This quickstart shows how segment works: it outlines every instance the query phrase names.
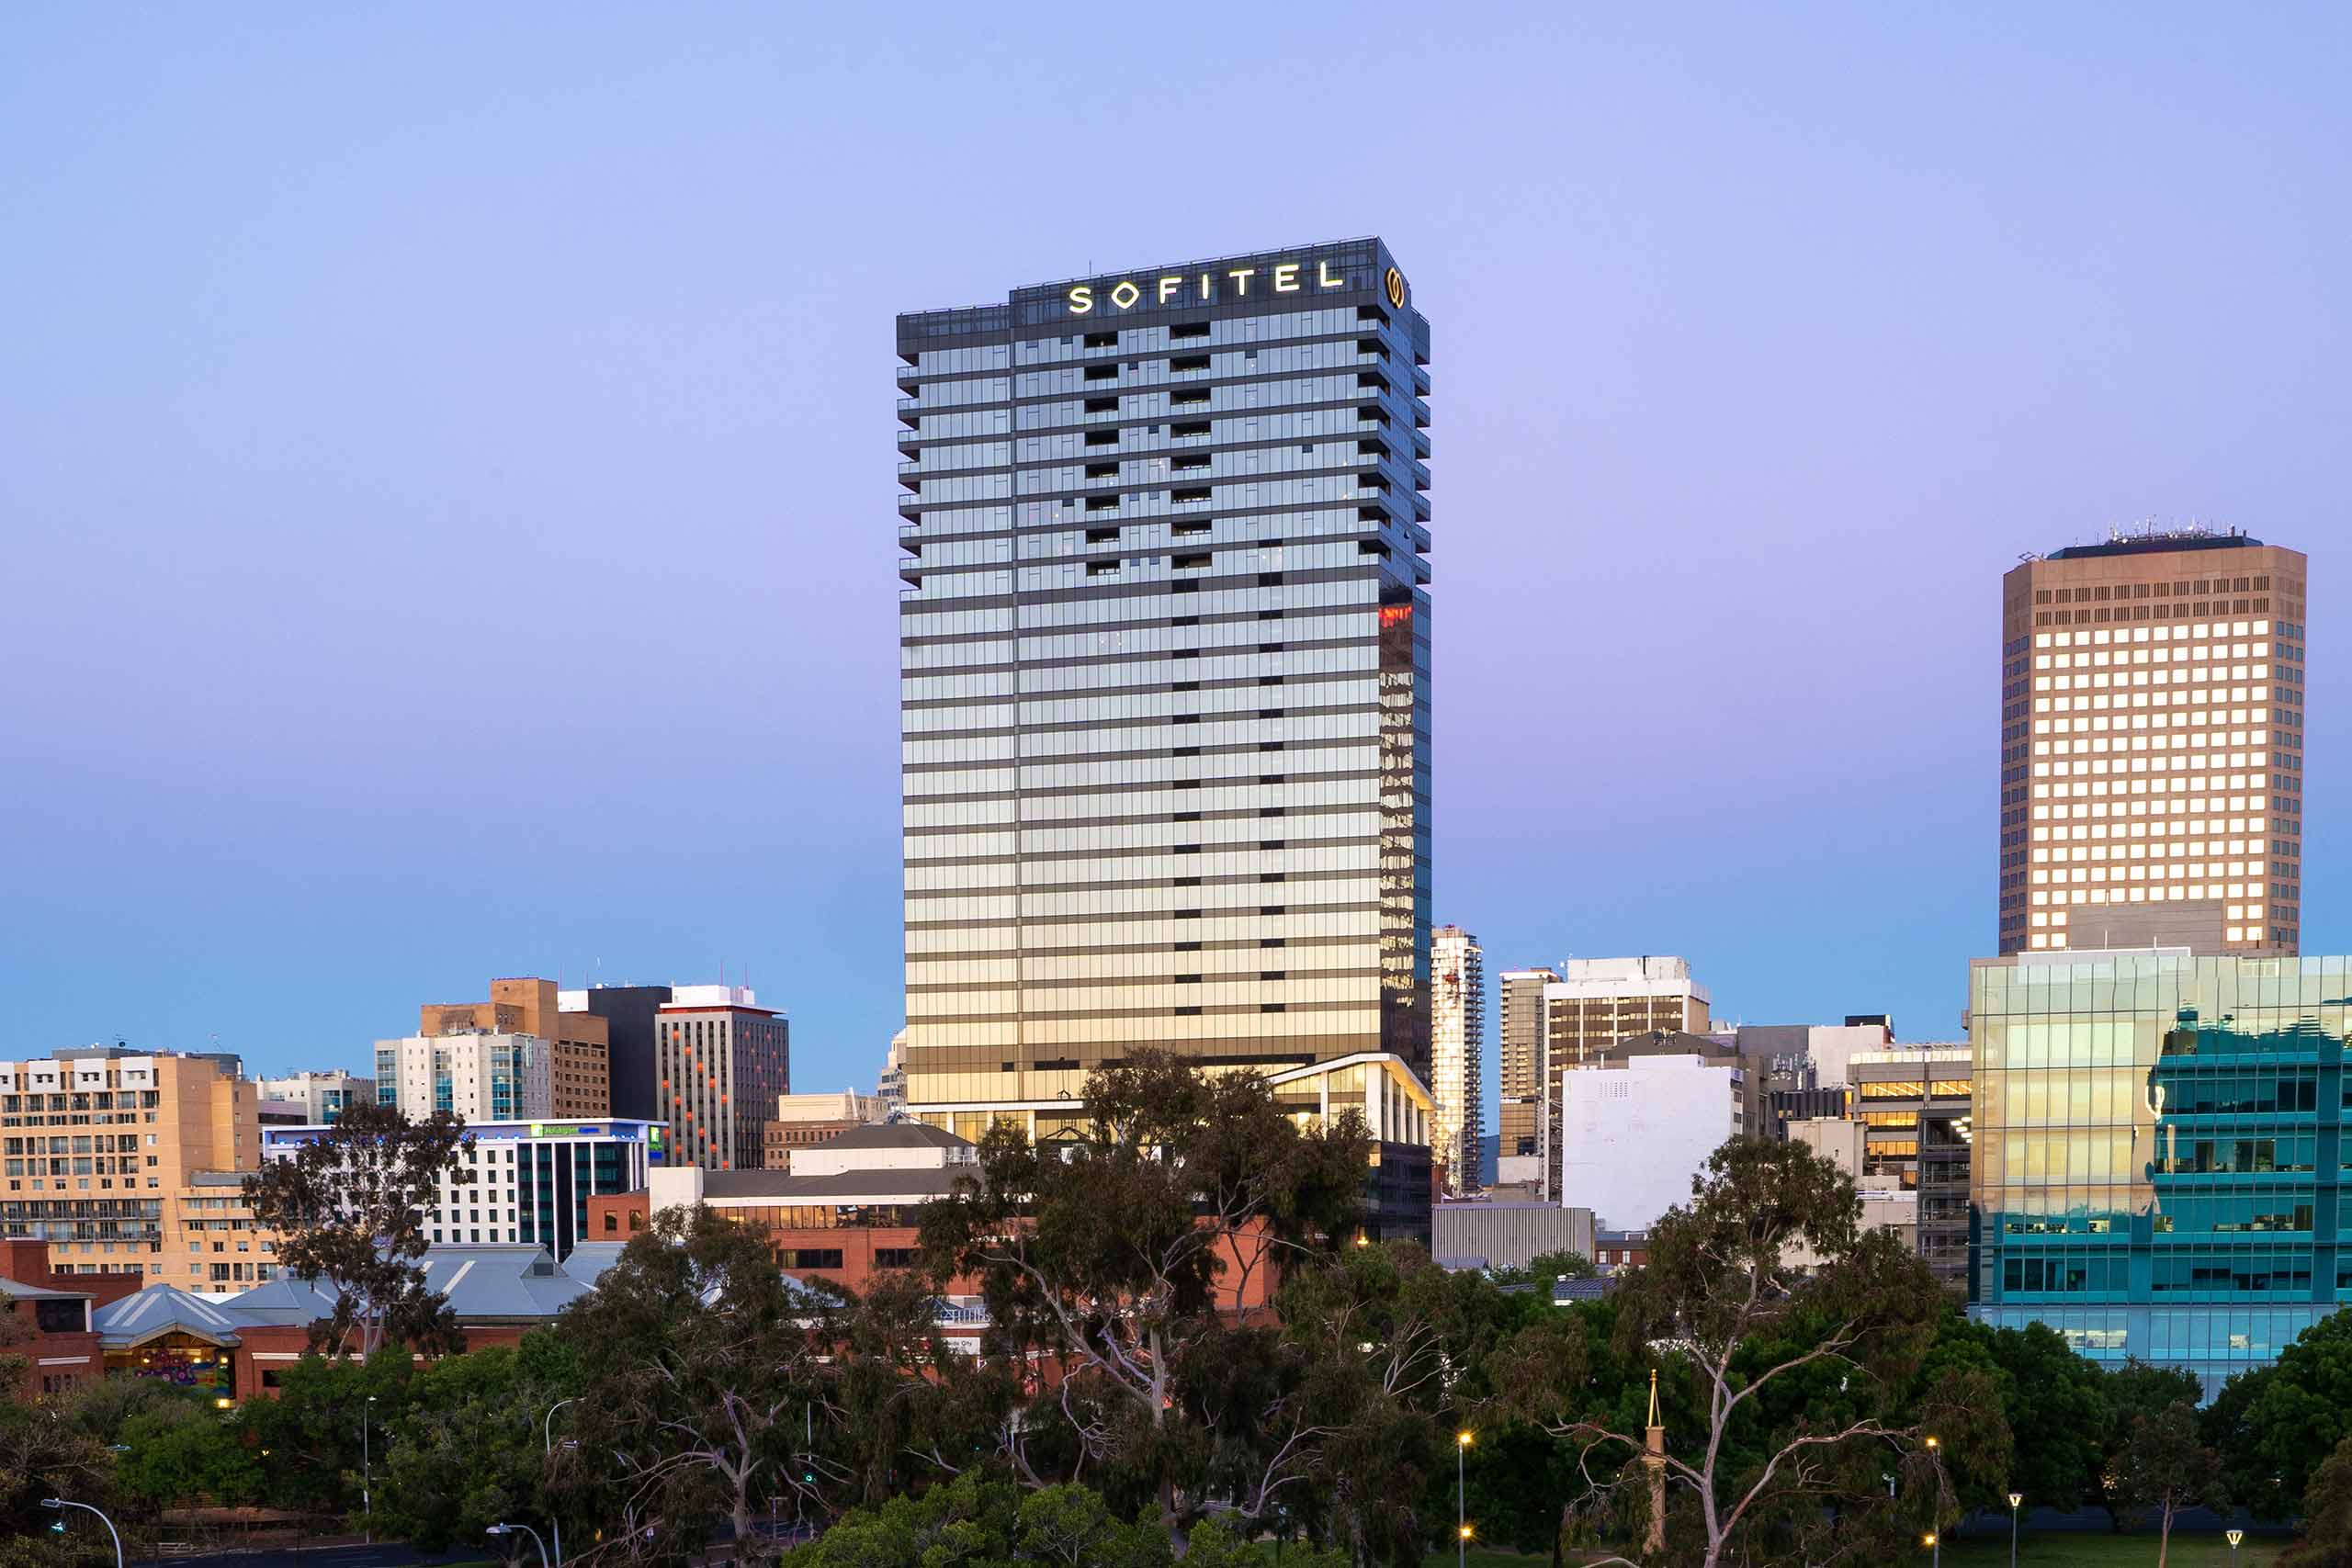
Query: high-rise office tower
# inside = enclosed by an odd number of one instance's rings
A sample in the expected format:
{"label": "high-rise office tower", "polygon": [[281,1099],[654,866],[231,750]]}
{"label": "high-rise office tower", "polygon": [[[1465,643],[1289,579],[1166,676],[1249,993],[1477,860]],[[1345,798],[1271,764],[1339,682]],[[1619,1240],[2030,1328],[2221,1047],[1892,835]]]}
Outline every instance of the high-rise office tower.
{"label": "high-rise office tower", "polygon": [[1430,813],[1427,325],[1385,245],[1358,240],[1017,288],[1001,303],[899,317],[903,771],[908,1107],[925,1120],[971,1136],[1003,1116],[1041,1135],[1073,1122],[1089,1072],[1144,1046],[1165,1046],[1208,1066],[1263,1071],[1298,1104],[1363,1104],[1385,1142],[1429,1117]]}
{"label": "high-rise office tower", "polygon": [[657,1050],[657,1021],[660,1007],[672,999],[673,988],[665,985],[599,985],[560,992],[560,1009],[564,1015],[588,1013],[605,1021],[607,1028],[607,1070],[611,1116],[650,1121],[666,1118],[667,1095],[658,1089]]}
{"label": "high-rise office tower", "polygon": [[1999,953],[2183,945],[2203,953],[2278,954],[2298,951],[2305,692],[2306,561],[2302,554],[2235,534],[2188,529],[2125,536],[2022,561],[2003,579]]}
{"label": "high-rise office tower", "polygon": [[1544,1082],[1544,995],[1545,986],[1560,980],[1557,972],[1548,967],[1505,971],[1499,977],[1499,1015],[1498,1039],[1498,1182],[1541,1182],[1540,1145]]}
{"label": "high-rise office tower", "polygon": [[1430,1085],[1435,1102],[1433,1151],[1444,1169],[1445,1189],[1457,1194],[1481,1187],[1481,1148],[1484,1126],[1482,1089],[1486,1016],[1483,953],[1476,937],[1456,925],[1439,927],[1432,935],[1432,1077]]}
{"label": "high-rise office tower", "polygon": [[669,1162],[720,1170],[760,1169],[764,1155],[764,1125],[781,1096],[789,1092],[789,1021],[779,1012],[757,1006],[754,992],[738,985],[677,986],[657,1014],[656,1069],[664,1121],[671,1126]]}

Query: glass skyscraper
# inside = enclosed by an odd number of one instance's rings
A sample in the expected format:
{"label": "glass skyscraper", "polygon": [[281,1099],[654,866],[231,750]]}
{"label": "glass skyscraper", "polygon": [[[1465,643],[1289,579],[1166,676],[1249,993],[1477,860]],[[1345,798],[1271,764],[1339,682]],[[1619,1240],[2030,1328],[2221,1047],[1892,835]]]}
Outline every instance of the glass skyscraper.
{"label": "glass skyscraper", "polygon": [[2196,1371],[2211,1392],[2232,1372],[2269,1362],[2301,1330],[2352,1299],[2352,1255],[2340,1206],[2352,1097],[2343,1063],[2352,1014],[2352,958],[2210,956],[2147,950],[2024,955],[1976,964],[1972,972],[1971,1024],[1974,1053],[1972,1312],[2000,1326],[2043,1321],[2096,1360],[2142,1359]]}
{"label": "glass skyscraper", "polygon": [[1430,964],[1427,325],[1386,247],[1370,238],[1016,288],[1003,302],[899,317],[907,1101],[911,1111],[967,1135],[1008,1116],[1042,1136],[1069,1122],[1090,1070],[1146,1045],[1286,1080],[1303,1067],[1350,1063],[1387,1076],[1401,1094],[1388,1134],[1427,1122]]}

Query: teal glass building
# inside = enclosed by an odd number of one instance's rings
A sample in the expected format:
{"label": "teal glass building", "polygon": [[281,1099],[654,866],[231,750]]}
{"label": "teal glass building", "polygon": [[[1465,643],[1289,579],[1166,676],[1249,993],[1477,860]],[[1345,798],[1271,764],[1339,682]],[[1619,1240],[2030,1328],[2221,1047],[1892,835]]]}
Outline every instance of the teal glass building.
{"label": "teal glass building", "polygon": [[2351,1148],[2343,1136],[2352,1102],[2343,1058],[2352,1019],[2352,958],[2193,956],[2180,949],[2018,955],[1973,965],[1970,1028],[1974,1051],[1971,1194],[1971,1314],[1998,1326],[2046,1323],[2087,1358],[2112,1364],[2129,1357],[2198,1372],[2210,1396],[2231,1373],[2268,1363],[2303,1329],[2352,1300],[2352,1250],[2346,1247],[2339,1197]]}

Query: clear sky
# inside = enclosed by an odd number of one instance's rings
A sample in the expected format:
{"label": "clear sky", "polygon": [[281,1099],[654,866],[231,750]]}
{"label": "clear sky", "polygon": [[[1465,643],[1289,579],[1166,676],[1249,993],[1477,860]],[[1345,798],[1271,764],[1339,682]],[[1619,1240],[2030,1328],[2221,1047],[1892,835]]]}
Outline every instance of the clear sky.
{"label": "clear sky", "polygon": [[243,1051],[255,1068],[358,1063],[424,1001],[481,998],[492,976],[749,981],[793,1015],[796,1088],[869,1085],[899,1013],[892,313],[992,299],[1025,282],[1374,231],[1390,242],[1432,323],[1438,916],[1480,933],[1491,964],[1643,952],[1687,954],[1729,1019],[1799,1022],[1889,1010],[1905,1038],[1955,1038],[1967,958],[1993,946],[1998,576],[2017,559],[2149,518],[2234,525],[2312,556],[2306,944],[2352,949],[2347,773],[2352,534],[2345,505],[2352,12],[2336,6],[1037,7],[876,6],[10,6],[0,27],[0,1056],[105,1039]]}

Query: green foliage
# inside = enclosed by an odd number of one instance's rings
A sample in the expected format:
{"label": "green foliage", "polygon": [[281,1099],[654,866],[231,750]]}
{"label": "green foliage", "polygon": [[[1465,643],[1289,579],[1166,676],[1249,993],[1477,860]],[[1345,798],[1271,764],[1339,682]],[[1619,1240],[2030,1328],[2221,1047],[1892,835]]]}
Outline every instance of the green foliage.
{"label": "green foliage", "polygon": [[2199,1416],[2200,1438],[2220,1455],[2225,1483],[2234,1503],[2250,1510],[2258,1520],[2283,1521],[2296,1515],[2299,1501],[2280,1483],[2271,1461],[2259,1450],[2262,1432],[2254,1420],[2255,1408],[2277,1374],[2276,1366],[2265,1366],[2233,1374]]}
{"label": "green foliage", "polygon": [[[1149,1509],[1134,1522],[1120,1518],[1099,1494],[1080,1485],[1066,1483],[1026,1491],[1006,1481],[967,1472],[951,1483],[847,1512],[819,1540],[785,1554],[784,1568],[996,1568],[1015,1563],[1057,1564],[1063,1568],[1171,1568],[1180,1561],[1188,1568],[1273,1568],[1274,1551],[1211,1518],[1193,1528],[1180,1560],[1170,1535]],[[1299,1568],[1348,1568],[1345,1554],[1293,1548],[1283,1551],[1278,1562]]]}
{"label": "green foliage", "polygon": [[1925,1368],[1929,1379],[1974,1370],[1987,1374],[2011,1439],[2006,1472],[1974,1475],[1960,1490],[1964,1505],[2006,1512],[2006,1494],[2019,1491],[2034,1506],[2071,1510],[2098,1496],[2113,1408],[2107,1391],[2107,1374],[2071,1349],[2058,1333],[2038,1323],[2017,1329],[1989,1327],[1950,1310],[1941,1320]]}
{"label": "green foliage", "polygon": [[2253,1454],[2268,1467],[2289,1496],[2301,1496],[2318,1469],[2352,1433],[2352,1309],[2339,1310],[2312,1325],[2286,1348],[2249,1404],[2245,1417],[2253,1433]]}
{"label": "green foliage", "polygon": [[127,1494],[153,1508],[191,1504],[233,1506],[258,1502],[266,1499],[264,1462],[253,1439],[233,1428],[234,1416],[189,1400],[155,1404],[127,1417],[117,1438],[127,1450],[117,1463],[117,1482]]}
{"label": "green foliage", "polygon": [[2346,1439],[2314,1471],[2302,1498],[2302,1536],[2281,1560],[2284,1568],[2352,1568],[2352,1438]]}
{"label": "green foliage", "polygon": [[1524,1268],[1510,1267],[1489,1270],[1489,1277],[1496,1285],[1534,1284],[1547,1287],[1560,1280],[1591,1278],[1598,1274],[1598,1268],[1589,1258],[1570,1248],[1535,1255]]}

